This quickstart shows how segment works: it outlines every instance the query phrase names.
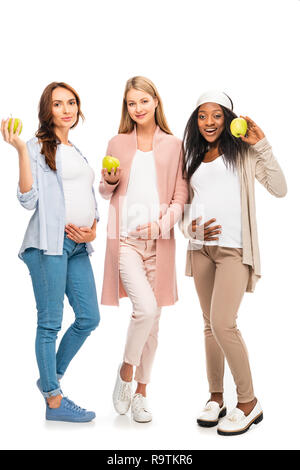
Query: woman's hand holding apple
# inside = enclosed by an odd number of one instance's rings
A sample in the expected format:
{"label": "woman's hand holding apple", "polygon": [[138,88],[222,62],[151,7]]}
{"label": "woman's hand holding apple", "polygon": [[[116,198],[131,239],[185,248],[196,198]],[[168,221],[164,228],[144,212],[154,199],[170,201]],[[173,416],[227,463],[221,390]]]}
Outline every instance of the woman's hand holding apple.
{"label": "woman's hand holding apple", "polygon": [[15,119],[12,119],[11,125],[10,126],[10,130],[8,130],[8,126],[10,118],[1,121],[1,131],[4,141],[8,143],[17,149],[18,153],[26,148],[26,144],[19,136],[21,130],[22,124],[20,120],[18,126],[15,132],[14,131],[14,125]]}
{"label": "woman's hand holding apple", "polygon": [[247,121],[247,132],[245,136],[240,135],[240,139],[247,143],[251,145],[254,145],[259,141],[265,137],[265,135],[263,132],[257,125],[254,121],[247,116],[239,116],[243,118]]}
{"label": "woman's hand holding apple", "polygon": [[118,183],[119,179],[120,179],[121,169],[122,168],[118,167],[115,170],[113,167],[111,171],[110,174],[106,168],[103,168],[101,172],[104,179],[108,184],[114,184]]}

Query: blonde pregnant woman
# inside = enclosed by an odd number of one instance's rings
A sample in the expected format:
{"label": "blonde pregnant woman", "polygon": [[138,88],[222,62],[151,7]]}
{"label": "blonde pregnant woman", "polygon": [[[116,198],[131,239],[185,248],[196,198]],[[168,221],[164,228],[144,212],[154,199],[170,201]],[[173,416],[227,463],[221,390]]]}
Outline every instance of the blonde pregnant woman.
{"label": "blonde pregnant woman", "polygon": [[[174,226],[181,217],[188,195],[187,184],[181,173],[182,161],[182,142],[172,135],[165,118],[161,99],[155,86],[149,79],[142,77],[134,77],[126,82],[119,134],[111,139],[106,153],[120,160],[120,168],[110,174],[103,169],[100,191],[103,197],[110,200],[107,243],[102,296],[102,303],[106,305],[119,305],[119,297],[129,296],[133,311],[128,330],[123,359],[117,373],[117,378],[113,395],[113,401],[116,411],[120,414],[124,414],[131,408],[133,419],[139,422],[149,422],[153,418],[146,402],[146,389],[151,377],[151,371],[157,346],[160,315],[163,306],[175,304],[177,297],[175,265],[175,253]],[[137,387],[132,397],[132,384],[134,369]]]}

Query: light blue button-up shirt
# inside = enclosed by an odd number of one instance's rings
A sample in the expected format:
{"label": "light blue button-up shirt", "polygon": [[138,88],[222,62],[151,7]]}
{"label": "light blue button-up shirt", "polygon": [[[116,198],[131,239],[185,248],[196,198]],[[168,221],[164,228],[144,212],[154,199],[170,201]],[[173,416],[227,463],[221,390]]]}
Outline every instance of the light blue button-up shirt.
{"label": "light blue button-up shirt", "polygon": [[[30,210],[36,209],[29,222],[22,245],[18,255],[22,260],[22,253],[28,248],[33,247],[42,250],[45,255],[62,255],[65,229],[65,203],[62,178],[61,155],[61,146],[58,145],[56,153],[56,165],[57,171],[53,171],[46,163],[44,155],[40,153],[41,147],[36,136],[27,142],[27,147],[30,159],[31,168],[33,179],[33,185],[29,192],[21,193],[19,184],[17,190],[17,197],[23,207]],[[92,188],[95,201],[95,219],[99,222],[99,217],[94,189]],[[89,255],[94,251],[91,243],[86,243],[87,251]],[[76,147],[74,146],[87,163],[86,159]]]}

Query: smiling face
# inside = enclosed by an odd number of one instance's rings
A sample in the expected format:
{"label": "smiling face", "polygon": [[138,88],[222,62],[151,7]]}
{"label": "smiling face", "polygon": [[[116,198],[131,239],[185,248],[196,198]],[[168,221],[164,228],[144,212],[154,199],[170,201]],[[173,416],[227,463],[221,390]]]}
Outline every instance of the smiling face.
{"label": "smiling face", "polygon": [[207,142],[212,143],[216,142],[219,138],[225,128],[225,124],[224,115],[223,111],[220,105],[215,103],[205,103],[199,107],[198,114],[198,125],[200,133],[204,137]]}
{"label": "smiling face", "polygon": [[78,111],[78,107],[75,95],[69,90],[62,87],[58,87],[53,90],[52,95],[52,113],[54,126],[58,129],[66,130],[71,128],[77,119]]}
{"label": "smiling face", "polygon": [[128,91],[126,98],[128,112],[132,120],[136,122],[139,125],[146,125],[152,122],[155,124],[155,111],[158,104],[158,99],[153,97],[149,94],[143,91],[132,88]]}

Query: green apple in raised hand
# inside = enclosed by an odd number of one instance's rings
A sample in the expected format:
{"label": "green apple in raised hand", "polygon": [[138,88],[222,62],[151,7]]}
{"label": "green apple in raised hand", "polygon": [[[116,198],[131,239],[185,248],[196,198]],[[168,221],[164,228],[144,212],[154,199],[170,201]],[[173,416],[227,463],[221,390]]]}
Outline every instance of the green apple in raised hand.
{"label": "green apple in raised hand", "polygon": [[243,118],[236,118],[231,121],[230,128],[232,135],[238,138],[242,135],[244,137],[247,131],[247,121]]}
{"label": "green apple in raised hand", "polygon": [[[16,133],[16,131],[18,127],[21,120],[19,118],[15,118],[14,122],[13,133]],[[10,118],[8,124],[8,131],[10,131],[11,125],[13,118]],[[23,126],[22,121],[21,124],[19,135],[21,134]]]}
{"label": "green apple in raised hand", "polygon": [[114,157],[107,155],[109,156],[105,156],[102,161],[102,168],[106,168],[108,171],[109,174],[113,168],[114,170],[121,165],[118,159]]}

